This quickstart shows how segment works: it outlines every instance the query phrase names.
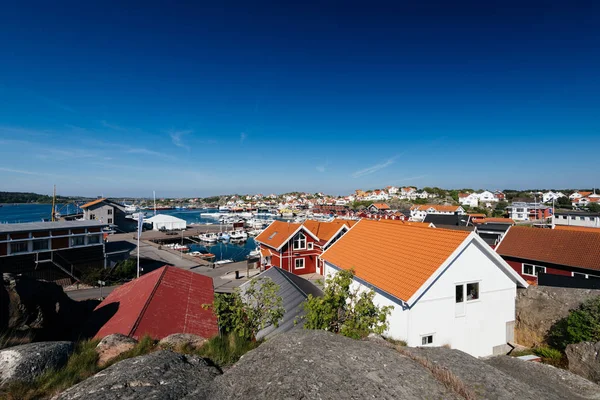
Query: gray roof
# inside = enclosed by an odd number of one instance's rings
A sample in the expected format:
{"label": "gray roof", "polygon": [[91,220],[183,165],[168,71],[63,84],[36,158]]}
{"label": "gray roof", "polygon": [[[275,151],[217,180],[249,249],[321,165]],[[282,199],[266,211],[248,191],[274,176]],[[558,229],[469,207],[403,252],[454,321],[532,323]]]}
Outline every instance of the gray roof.
{"label": "gray roof", "polygon": [[[257,339],[268,339],[278,334],[294,329],[302,328],[303,323],[297,318],[305,314],[303,304],[309,294],[316,296],[323,296],[322,291],[310,282],[304,279],[277,267],[273,267],[258,275],[252,279],[270,278],[279,286],[278,295],[282,297],[285,311],[284,315],[277,328],[273,326],[269,326],[258,332]],[[239,287],[244,294],[245,288],[249,286],[249,281]]]}
{"label": "gray roof", "polygon": [[0,233],[8,233],[27,232],[51,230],[66,229],[78,229],[92,227],[108,227],[108,224],[97,221],[56,221],[54,222],[32,222],[26,223],[4,224],[0,224]]}

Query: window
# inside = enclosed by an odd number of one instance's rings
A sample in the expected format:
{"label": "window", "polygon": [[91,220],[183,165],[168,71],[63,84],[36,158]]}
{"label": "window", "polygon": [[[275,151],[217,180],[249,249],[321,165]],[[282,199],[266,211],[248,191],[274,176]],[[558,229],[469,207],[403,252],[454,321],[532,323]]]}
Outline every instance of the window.
{"label": "window", "polygon": [[473,282],[471,283],[463,284],[459,284],[455,286],[455,303],[463,303],[465,300],[465,293],[466,295],[466,302],[480,299],[479,298],[479,282]]}
{"label": "window", "polygon": [[77,236],[72,238],[71,239],[71,245],[72,247],[77,246],[81,246],[85,245],[85,238],[82,236]]}
{"label": "window", "polygon": [[90,214],[90,215],[89,219],[92,220],[96,220],[96,218],[95,214]]}
{"label": "window", "polygon": [[295,259],[295,269],[304,269],[305,267],[305,260],[302,258],[297,258],[299,259]]}
{"label": "window", "polygon": [[307,248],[308,250],[312,250],[314,249],[314,245],[312,242],[307,244]]}
{"label": "window", "polygon": [[592,275],[583,273],[573,272],[572,273],[572,277],[582,278],[587,279],[600,279],[600,276]]}
{"label": "window", "polygon": [[433,335],[425,335],[427,336],[422,336],[422,345],[425,346],[431,344],[433,344]]}
{"label": "window", "polygon": [[100,236],[98,235],[93,235],[88,237],[88,244],[96,244],[100,243]]}
{"label": "window", "polygon": [[33,243],[33,251],[39,251],[48,250],[49,248],[49,244],[47,239],[41,239],[39,240],[34,240]]}
{"label": "window", "polygon": [[519,213],[520,211],[520,213],[524,212],[524,209],[522,208],[518,208],[515,210]]}
{"label": "window", "polygon": [[108,209],[107,212],[108,215],[112,215],[113,214],[113,210],[112,209]]}
{"label": "window", "polygon": [[456,285],[455,290],[455,295],[456,303],[462,303],[464,300],[464,285],[460,284],[462,285]]}
{"label": "window", "polygon": [[113,223],[113,219],[112,218],[108,218],[108,224],[112,224]]}
{"label": "window", "polygon": [[469,283],[466,285],[467,291],[467,301],[478,300],[479,298],[479,284],[480,283],[477,282],[473,283]]}
{"label": "window", "polygon": [[294,239],[293,244],[293,249],[296,250],[305,249],[306,247],[306,237],[303,233],[299,232]]}
{"label": "window", "polygon": [[546,267],[532,265],[530,264],[523,264],[522,269],[522,273],[523,275],[534,276],[538,276],[539,272],[545,273],[546,271]]}
{"label": "window", "polygon": [[19,242],[15,243],[11,243],[10,246],[11,254],[19,253],[28,252],[28,243],[26,242]]}
{"label": "window", "polygon": [[278,233],[276,230],[275,232],[271,234],[268,238],[268,240],[270,240],[274,238],[277,234]]}

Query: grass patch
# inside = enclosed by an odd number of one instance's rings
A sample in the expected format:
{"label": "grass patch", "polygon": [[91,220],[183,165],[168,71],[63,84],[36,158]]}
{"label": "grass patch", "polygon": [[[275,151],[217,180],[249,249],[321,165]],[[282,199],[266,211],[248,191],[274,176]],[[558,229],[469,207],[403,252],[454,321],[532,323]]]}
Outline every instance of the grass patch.
{"label": "grass patch", "polygon": [[227,366],[233,364],[239,360],[245,353],[258,347],[261,342],[247,340],[234,334],[228,334],[226,335],[218,335],[209,340],[198,350],[194,353],[200,356],[212,360],[216,365],[223,366]]}
{"label": "grass patch", "polygon": [[31,343],[33,341],[34,335],[31,331],[27,331],[23,332],[19,331],[8,330],[6,331],[0,332],[0,350],[6,348],[23,344]]}
{"label": "grass patch", "polygon": [[405,347],[407,346],[407,342],[403,340],[397,340],[386,337],[384,337],[385,340],[395,346]]}
{"label": "grass patch", "polygon": [[534,353],[535,352],[531,349],[526,349],[524,350],[515,350],[511,351],[508,355],[512,357],[520,357],[522,356],[533,355]]}
{"label": "grass patch", "polygon": [[[48,399],[74,385],[120,361],[150,353],[159,349],[157,341],[149,336],[143,336],[135,347],[110,361],[102,367],[97,367],[98,355],[95,349],[100,340],[89,340],[78,342],[66,365],[62,369],[48,371],[31,383],[19,382],[12,383],[0,389],[0,399],[17,400],[29,400]],[[228,366],[234,364],[247,352],[259,346],[261,342],[250,341],[233,334],[217,336],[207,341],[199,350],[190,345],[180,346],[173,351],[185,354],[191,354],[210,359],[216,366]]]}
{"label": "grass patch", "polygon": [[533,353],[542,358],[542,362],[548,364],[552,365],[558,368],[568,369],[568,360],[565,354],[559,350],[548,347],[543,346],[533,349]]}

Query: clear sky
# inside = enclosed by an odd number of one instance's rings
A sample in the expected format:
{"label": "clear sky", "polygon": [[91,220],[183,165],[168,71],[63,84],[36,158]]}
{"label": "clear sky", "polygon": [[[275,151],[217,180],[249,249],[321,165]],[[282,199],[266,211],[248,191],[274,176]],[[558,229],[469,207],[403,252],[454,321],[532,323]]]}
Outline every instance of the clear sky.
{"label": "clear sky", "polygon": [[383,2],[264,2],[256,1],[130,2],[4,2],[0,17],[0,190],[51,192],[54,183],[64,195],[145,196],[205,196],[223,193],[265,193],[297,190],[338,194],[368,188],[395,185],[489,188],[591,187],[600,185],[600,1],[400,1]]}

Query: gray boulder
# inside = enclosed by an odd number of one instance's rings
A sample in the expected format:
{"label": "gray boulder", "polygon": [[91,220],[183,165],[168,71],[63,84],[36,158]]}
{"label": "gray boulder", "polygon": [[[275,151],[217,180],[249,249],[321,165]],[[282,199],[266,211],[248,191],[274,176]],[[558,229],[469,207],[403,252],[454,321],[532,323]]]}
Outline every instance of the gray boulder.
{"label": "gray boulder", "polygon": [[98,365],[103,366],[111,360],[125,352],[126,352],[134,348],[138,341],[135,339],[125,335],[116,333],[118,334],[112,334],[105,337],[100,341],[96,347],[96,351],[98,354]]}
{"label": "gray boulder", "polygon": [[189,346],[193,348],[198,349],[206,343],[207,339],[197,335],[192,334],[180,333],[175,333],[177,334],[172,334],[160,340],[158,344],[163,348],[168,349],[178,349],[185,346]]}
{"label": "gray boulder", "polygon": [[569,370],[574,373],[592,381],[600,384],[600,342],[595,343],[589,342],[581,342],[583,343],[572,344],[568,345],[565,352],[567,356],[569,364]]}
{"label": "gray boulder", "polygon": [[296,330],[277,336],[242,357],[240,361],[222,375],[216,378],[211,393],[212,399],[354,399],[377,398],[400,399],[452,399],[458,397],[434,377],[424,368],[394,350],[369,341],[359,341],[322,331]]}
{"label": "gray boulder", "polygon": [[117,363],[65,391],[56,398],[60,400],[72,400],[76,399],[95,400],[140,399],[149,400],[153,399],[162,400],[181,399],[191,394],[193,399],[205,399],[207,390],[215,376],[219,375],[220,371],[199,357],[182,355],[169,351],[159,351],[150,354],[125,360]]}
{"label": "gray boulder", "polygon": [[49,369],[58,369],[65,365],[71,352],[73,351],[73,342],[40,342],[38,343],[31,343],[8,348],[0,351],[0,385],[13,381],[17,381],[31,382]]}
{"label": "gray boulder", "polygon": [[537,362],[524,361],[510,356],[500,356],[491,358],[485,361],[489,365],[505,373],[515,380],[520,381],[538,390],[540,394],[540,399],[553,398],[559,398],[576,400],[583,399],[600,399],[600,387],[586,379],[565,370],[549,365]]}

